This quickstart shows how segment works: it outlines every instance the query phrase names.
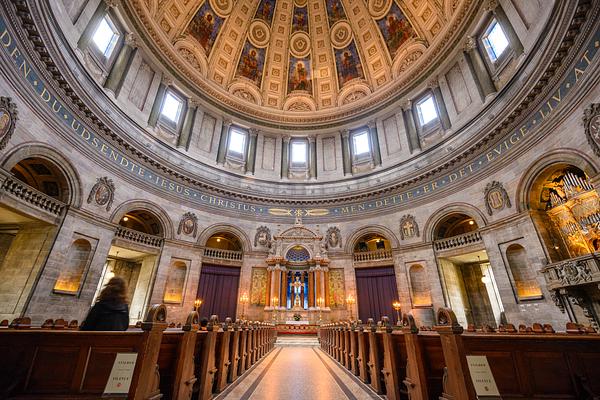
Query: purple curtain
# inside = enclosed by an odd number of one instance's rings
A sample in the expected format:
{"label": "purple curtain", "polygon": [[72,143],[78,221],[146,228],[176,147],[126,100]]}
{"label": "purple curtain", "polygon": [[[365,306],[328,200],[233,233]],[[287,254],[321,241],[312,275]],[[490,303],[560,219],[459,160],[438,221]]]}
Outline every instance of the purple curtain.
{"label": "purple curtain", "polygon": [[395,321],[395,311],[393,308],[392,303],[398,299],[398,294],[395,275],[393,266],[388,267],[364,268],[355,270],[356,274],[357,298],[359,317],[365,324],[368,318],[373,318],[376,322],[380,320],[382,316],[388,316],[391,321]]}
{"label": "purple curtain", "polygon": [[199,313],[201,318],[210,318],[210,316],[216,314],[220,321],[224,321],[226,317],[231,317],[234,321],[236,316],[237,296],[239,283],[240,271],[240,267],[235,267],[207,264],[202,264],[197,297],[203,300]]}

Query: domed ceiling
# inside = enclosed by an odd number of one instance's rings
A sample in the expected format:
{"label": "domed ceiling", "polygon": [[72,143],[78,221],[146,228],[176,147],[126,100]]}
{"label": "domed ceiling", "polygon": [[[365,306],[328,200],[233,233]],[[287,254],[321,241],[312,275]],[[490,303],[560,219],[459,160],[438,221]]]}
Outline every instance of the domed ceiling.
{"label": "domed ceiling", "polygon": [[177,79],[193,88],[200,99],[227,111],[258,121],[307,124],[339,121],[371,111],[387,102],[396,100],[404,89],[408,89],[426,79],[447,53],[453,50],[478,7],[472,0],[160,0],[134,0],[124,2],[147,45],[152,48],[162,62],[167,63]]}

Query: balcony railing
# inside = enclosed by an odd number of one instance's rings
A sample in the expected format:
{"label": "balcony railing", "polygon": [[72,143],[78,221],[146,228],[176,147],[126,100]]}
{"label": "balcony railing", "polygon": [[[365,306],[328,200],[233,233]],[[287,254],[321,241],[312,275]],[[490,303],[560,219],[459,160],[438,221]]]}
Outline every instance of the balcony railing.
{"label": "balcony railing", "polygon": [[600,282],[600,254],[596,253],[549,264],[542,269],[549,290],[595,282]]}
{"label": "balcony railing", "polygon": [[6,177],[0,188],[3,191],[25,202],[34,207],[54,215],[61,216],[66,207],[66,204],[47,195],[20,181],[20,180],[10,177]]}
{"label": "balcony railing", "polygon": [[117,230],[115,235],[120,238],[125,240],[144,245],[152,247],[161,247],[164,238],[148,234],[134,230],[119,226]]}
{"label": "balcony railing", "polygon": [[463,234],[443,239],[437,240],[434,242],[435,250],[439,251],[442,250],[447,250],[475,244],[481,243],[482,241],[481,233],[478,231],[474,231]]}
{"label": "balcony railing", "polygon": [[215,259],[233,261],[242,261],[242,251],[226,250],[222,249],[210,248],[204,248],[204,257],[209,257]]}
{"label": "balcony railing", "polygon": [[356,252],[353,254],[354,262],[366,262],[373,261],[392,260],[392,250],[386,250],[382,249],[380,250],[361,252]]}

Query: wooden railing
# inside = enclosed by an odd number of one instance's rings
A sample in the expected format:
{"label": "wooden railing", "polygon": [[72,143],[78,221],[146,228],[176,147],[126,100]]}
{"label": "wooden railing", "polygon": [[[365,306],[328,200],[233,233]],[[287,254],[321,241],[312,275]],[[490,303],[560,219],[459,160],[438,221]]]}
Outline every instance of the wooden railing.
{"label": "wooden railing", "polygon": [[478,231],[474,231],[463,234],[443,239],[437,240],[434,242],[435,250],[445,250],[457,248],[474,244],[482,243],[481,233]]}
{"label": "wooden railing", "polygon": [[226,250],[222,249],[210,248],[204,248],[204,256],[216,259],[223,260],[242,261],[242,251]]}
{"label": "wooden railing", "polygon": [[381,249],[381,250],[370,251],[362,252],[356,252],[353,254],[354,262],[366,262],[371,261],[392,260],[392,250]]}
{"label": "wooden railing", "polygon": [[148,234],[134,230],[119,226],[115,234],[116,237],[140,244],[153,247],[161,247],[163,242],[163,238],[161,237]]}
{"label": "wooden railing", "polygon": [[578,285],[587,284],[594,282],[600,282],[600,261],[599,254],[596,253],[554,263],[548,265],[542,269],[549,290]]}
{"label": "wooden railing", "polygon": [[34,207],[57,216],[61,216],[66,207],[66,204],[47,195],[39,191],[15,178],[8,176],[2,183],[0,190],[1,190]]}

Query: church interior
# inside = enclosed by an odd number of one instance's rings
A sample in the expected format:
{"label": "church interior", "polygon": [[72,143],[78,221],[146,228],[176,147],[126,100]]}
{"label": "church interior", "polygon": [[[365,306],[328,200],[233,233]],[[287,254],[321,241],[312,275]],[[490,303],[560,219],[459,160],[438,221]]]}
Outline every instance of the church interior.
{"label": "church interior", "polygon": [[412,399],[600,399],[600,150],[600,0],[0,0],[0,355],[0,399]]}

